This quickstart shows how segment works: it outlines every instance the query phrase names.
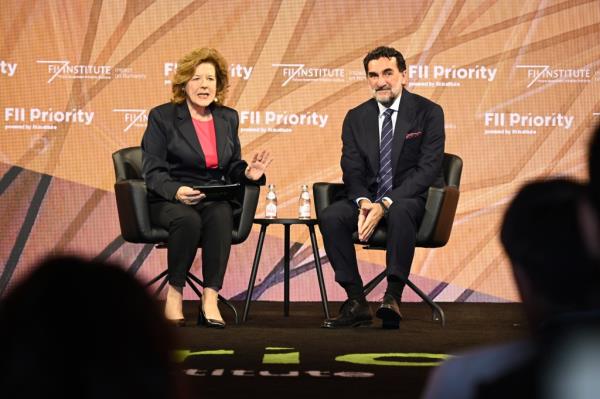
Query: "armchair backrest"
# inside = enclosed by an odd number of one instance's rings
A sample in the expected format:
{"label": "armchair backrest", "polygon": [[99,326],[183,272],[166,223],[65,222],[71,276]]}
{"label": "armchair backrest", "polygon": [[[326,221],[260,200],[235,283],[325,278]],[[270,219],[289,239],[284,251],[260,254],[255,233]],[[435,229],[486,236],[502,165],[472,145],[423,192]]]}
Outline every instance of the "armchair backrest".
{"label": "armchair backrest", "polygon": [[119,150],[112,154],[114,168],[117,182],[124,180],[137,179],[142,179],[142,152],[141,147],[129,147]]}
{"label": "armchair backrest", "polygon": [[142,173],[142,154],[141,147],[130,147],[119,150],[112,154],[116,180],[114,187],[120,226],[122,236],[126,241],[136,243],[160,243],[166,241],[169,233],[164,229],[151,226],[147,196],[147,192]]}
{"label": "armchair backrest", "polygon": [[417,234],[417,246],[433,248],[444,246],[448,242],[457,208],[458,199],[460,194],[459,189],[463,163],[461,157],[445,152],[442,166],[444,179],[446,186],[442,188],[430,187],[426,204],[425,213]]}
{"label": "armchair backrest", "polygon": [[463,163],[462,159],[456,155],[445,152],[442,166],[445,184],[448,186],[452,186],[458,188],[460,187],[460,183],[462,171]]}
{"label": "armchair backrest", "polygon": [[259,199],[260,192],[260,188],[259,186],[247,184],[243,186],[243,192],[240,201],[242,205],[241,212],[234,217],[232,240],[232,244],[237,244],[246,240],[251,231]]}

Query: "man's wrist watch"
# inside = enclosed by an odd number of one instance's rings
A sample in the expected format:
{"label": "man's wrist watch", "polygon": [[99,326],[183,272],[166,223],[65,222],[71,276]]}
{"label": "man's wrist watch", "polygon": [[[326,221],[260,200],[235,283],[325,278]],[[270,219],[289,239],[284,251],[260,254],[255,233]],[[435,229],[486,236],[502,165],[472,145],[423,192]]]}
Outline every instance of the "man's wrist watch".
{"label": "man's wrist watch", "polygon": [[377,203],[380,204],[383,210],[383,216],[386,217],[388,216],[389,210],[387,206],[386,206],[384,201],[382,200]]}

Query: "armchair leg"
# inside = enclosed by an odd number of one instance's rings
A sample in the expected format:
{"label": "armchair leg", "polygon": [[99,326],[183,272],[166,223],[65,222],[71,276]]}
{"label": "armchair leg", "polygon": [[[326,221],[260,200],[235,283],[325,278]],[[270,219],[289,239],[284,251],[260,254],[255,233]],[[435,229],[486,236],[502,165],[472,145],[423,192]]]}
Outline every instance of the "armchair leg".
{"label": "armchair leg", "polygon": [[[432,317],[433,321],[439,322],[443,328],[445,325],[445,315],[443,311],[440,306],[435,303],[428,295],[421,290],[409,279],[402,276],[400,277],[406,285],[412,289],[421,299],[429,305],[432,310]],[[365,296],[369,294],[386,276],[386,272],[383,271],[370,281],[363,287],[363,292]]]}
{"label": "armchair leg", "polygon": [[363,292],[366,297],[376,286],[380,284],[382,280],[386,277],[386,273],[385,270],[379,274],[366,284],[363,288]]}
{"label": "armchair leg", "polygon": [[159,280],[167,275],[168,271],[166,270],[165,270],[150,280],[146,285],[148,288]]}
{"label": "armchair leg", "polygon": [[433,302],[431,298],[421,290],[409,279],[402,276],[400,277],[404,282],[407,285],[425,302],[429,305],[432,310],[432,317],[433,321],[439,321],[442,327],[446,326],[445,325],[445,316],[443,311],[440,306]]}
{"label": "armchair leg", "polygon": [[186,275],[186,280],[191,289],[195,292],[195,293],[200,299],[202,296],[202,294],[198,288],[195,283],[190,277],[189,274],[187,277]]}
{"label": "armchair leg", "polygon": [[149,281],[146,285],[146,287],[150,287],[157,282],[162,279],[162,280],[158,287],[154,292],[154,296],[158,296],[160,293],[164,288],[167,282],[168,272],[169,271],[165,270]]}

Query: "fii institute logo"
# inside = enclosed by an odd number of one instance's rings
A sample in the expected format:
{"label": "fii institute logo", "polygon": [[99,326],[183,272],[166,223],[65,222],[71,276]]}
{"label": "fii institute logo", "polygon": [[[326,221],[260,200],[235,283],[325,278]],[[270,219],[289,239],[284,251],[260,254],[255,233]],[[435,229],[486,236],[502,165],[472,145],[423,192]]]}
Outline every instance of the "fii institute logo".
{"label": "fii institute logo", "polygon": [[482,65],[477,65],[470,67],[458,67],[454,65],[449,67],[444,65],[432,65],[416,64],[408,66],[409,86],[416,87],[458,87],[462,85],[462,82],[469,81],[484,81],[491,82],[495,80],[497,74],[498,68],[490,67]]}
{"label": "fii institute logo", "polygon": [[524,113],[512,112],[508,113],[498,112],[485,112],[484,117],[485,129],[483,134],[490,135],[533,135],[537,134],[537,128],[557,127],[567,130],[573,126],[574,116],[567,115],[560,113],[554,113],[542,115],[538,115],[530,113]]}
{"label": "fii institute logo", "polygon": [[47,64],[48,72],[51,75],[47,83],[53,82],[56,78],[65,79],[93,79],[97,80],[106,79],[111,79],[112,71],[112,66],[106,65],[73,65],[67,60],[52,61],[50,60],[38,60],[37,63],[42,64]]}
{"label": "fii institute logo", "polygon": [[94,112],[75,108],[68,111],[56,111],[51,108],[44,109],[40,108],[5,107],[3,114],[4,116],[5,130],[34,130],[38,129],[47,130],[56,130],[60,124],[80,124],[88,126],[92,123],[94,116]]}
{"label": "fii institute logo", "polygon": [[47,83],[53,82],[56,78],[65,79],[90,79],[95,80],[114,79],[145,79],[146,75],[142,73],[136,73],[132,68],[116,67],[108,65],[73,65],[70,61],[66,60],[50,61],[52,60],[38,60],[37,63],[47,65],[48,71],[50,77]]}
{"label": "fii institute logo", "polygon": [[589,68],[561,68],[559,69],[553,68],[549,65],[516,65],[516,68],[526,70],[529,81],[527,88],[531,87],[534,83],[591,83],[594,72]]}
{"label": "fii institute logo", "polygon": [[332,68],[312,67],[308,67],[304,64],[272,64],[272,66],[281,69],[284,80],[281,86],[284,87],[292,81],[297,82],[311,82],[315,81],[320,82],[345,82],[345,70],[342,68]]}
{"label": "fii institute logo", "polygon": [[15,63],[11,63],[4,60],[0,60],[0,75],[11,77],[14,76],[15,72],[16,72],[17,64]]}
{"label": "fii institute logo", "polygon": [[[229,73],[231,78],[238,78],[244,80],[249,80],[253,71],[254,67],[252,66],[247,66],[240,64],[231,64],[229,67]],[[177,67],[177,63],[173,62],[166,62],[163,67],[164,83],[166,86],[171,84],[170,76],[176,71]]]}
{"label": "fii institute logo", "polygon": [[140,128],[145,128],[147,124],[148,114],[146,109],[114,109],[111,111],[123,114],[124,123],[127,125],[125,127],[122,132],[126,132],[133,127]]}

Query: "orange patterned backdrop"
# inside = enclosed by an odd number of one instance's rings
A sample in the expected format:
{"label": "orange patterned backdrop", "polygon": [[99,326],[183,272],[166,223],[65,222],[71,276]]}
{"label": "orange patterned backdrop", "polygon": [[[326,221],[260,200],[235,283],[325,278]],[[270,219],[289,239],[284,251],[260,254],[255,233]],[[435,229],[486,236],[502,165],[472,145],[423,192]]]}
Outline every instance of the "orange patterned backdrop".
{"label": "orange patterned backdrop", "polygon": [[[441,301],[518,301],[508,264],[497,239],[502,212],[518,188],[530,179],[562,174],[586,179],[586,147],[592,127],[600,121],[600,5],[595,0],[415,1],[173,1],[169,0],[59,1],[10,0],[2,2],[0,49],[0,215],[3,232],[0,238],[0,293],[28,272],[37,260],[46,253],[75,252],[121,261],[145,280],[164,268],[166,251],[123,242],[120,235],[113,192],[114,176],[110,154],[119,149],[140,144],[149,108],[169,100],[169,81],[178,58],[195,47],[213,46],[223,53],[230,65],[231,84],[227,104],[240,112],[240,136],[245,156],[266,147],[276,157],[268,172],[268,182],[276,184],[281,216],[296,217],[300,185],[340,180],[341,123],[346,112],[369,97],[361,59],[373,47],[386,44],[402,51],[409,65],[409,89],[442,104],[446,118],[446,151],[460,155],[464,161],[460,204],[449,244],[437,250],[418,249],[412,269],[414,281]],[[297,225],[292,230],[292,300],[319,300],[319,294],[307,230]],[[269,228],[255,292],[263,300],[282,300],[282,228]],[[256,229],[246,243],[233,248],[223,295],[239,298],[245,291],[258,234]],[[382,270],[385,254],[359,250],[360,264],[366,278]],[[330,300],[343,298],[328,264],[324,265]],[[257,215],[264,214],[264,190]],[[381,287],[371,295],[381,296]]]}

